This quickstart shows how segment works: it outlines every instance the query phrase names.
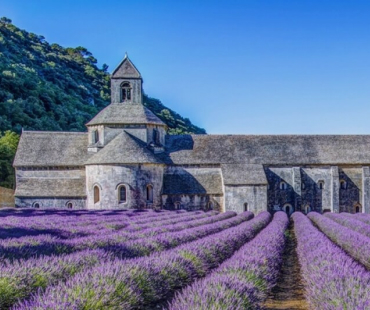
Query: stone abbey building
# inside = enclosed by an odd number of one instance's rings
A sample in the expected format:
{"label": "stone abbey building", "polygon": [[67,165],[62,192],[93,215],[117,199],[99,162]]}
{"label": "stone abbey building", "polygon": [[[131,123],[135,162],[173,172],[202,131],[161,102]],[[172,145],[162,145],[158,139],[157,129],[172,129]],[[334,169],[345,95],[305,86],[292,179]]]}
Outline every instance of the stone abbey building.
{"label": "stone abbey building", "polygon": [[308,211],[357,212],[370,213],[370,135],[167,135],[165,124],[142,104],[142,77],[129,58],[125,58],[113,73],[111,80],[111,103],[86,124],[88,131],[79,133],[69,132],[51,132],[23,131],[14,162],[16,173],[16,207],[91,209],[152,208],[177,209],[209,209],[242,211],[281,210],[291,213],[296,210]]}

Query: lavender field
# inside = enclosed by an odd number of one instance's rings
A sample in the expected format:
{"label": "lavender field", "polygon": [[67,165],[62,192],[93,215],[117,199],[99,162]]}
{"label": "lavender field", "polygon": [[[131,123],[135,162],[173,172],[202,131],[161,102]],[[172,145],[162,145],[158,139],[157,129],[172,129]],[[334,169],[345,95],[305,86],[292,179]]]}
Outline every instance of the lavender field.
{"label": "lavender field", "polygon": [[[287,286],[282,274],[290,273],[297,285],[301,282],[304,299],[296,309],[370,309],[370,241],[369,237],[370,215],[330,214],[322,215],[312,212],[307,216],[297,212],[289,219],[285,213],[277,212],[273,216],[266,211],[256,215],[248,211],[240,214],[229,212],[125,210],[107,211],[91,211],[8,209],[0,211],[0,309],[165,309],[174,310],[197,309],[293,309],[288,299],[295,299],[294,292],[288,293],[285,305],[279,299],[279,288]],[[289,263],[293,252],[296,257],[294,272]],[[280,308],[270,306],[277,304]]]}

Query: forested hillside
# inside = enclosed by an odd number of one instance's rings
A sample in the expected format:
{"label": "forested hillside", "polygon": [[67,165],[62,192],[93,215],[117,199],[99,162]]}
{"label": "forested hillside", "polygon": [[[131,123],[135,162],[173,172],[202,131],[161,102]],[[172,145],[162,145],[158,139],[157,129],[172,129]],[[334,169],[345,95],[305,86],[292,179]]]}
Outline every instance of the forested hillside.
{"label": "forested hillside", "polygon": [[[49,44],[43,36],[34,34],[17,28],[10,19],[3,17],[0,21],[0,137],[5,135],[5,131],[9,131],[7,139],[16,139],[10,132],[20,133],[22,129],[28,130],[85,131],[85,124],[110,102],[110,77],[107,64],[98,69],[97,61],[85,47],[66,48],[56,44]],[[170,134],[193,133],[205,133],[205,130],[192,124],[189,119],[183,117],[165,106],[158,100],[145,95],[144,102],[152,111],[168,125]],[[0,140],[0,146],[2,158],[0,162],[0,186],[12,187],[14,182],[10,181],[8,173],[11,160],[4,160],[14,156],[13,149],[2,145]]]}

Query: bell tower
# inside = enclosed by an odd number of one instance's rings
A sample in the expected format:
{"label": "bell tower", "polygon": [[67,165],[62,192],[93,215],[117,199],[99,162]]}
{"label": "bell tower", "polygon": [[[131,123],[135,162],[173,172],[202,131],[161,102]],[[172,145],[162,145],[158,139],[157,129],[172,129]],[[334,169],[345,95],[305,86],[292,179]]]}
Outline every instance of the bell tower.
{"label": "bell tower", "polygon": [[131,61],[126,53],[125,57],[119,65],[112,74],[111,79],[111,103],[117,103],[128,104],[132,103],[137,104],[142,104],[142,85],[143,81],[140,73]]}

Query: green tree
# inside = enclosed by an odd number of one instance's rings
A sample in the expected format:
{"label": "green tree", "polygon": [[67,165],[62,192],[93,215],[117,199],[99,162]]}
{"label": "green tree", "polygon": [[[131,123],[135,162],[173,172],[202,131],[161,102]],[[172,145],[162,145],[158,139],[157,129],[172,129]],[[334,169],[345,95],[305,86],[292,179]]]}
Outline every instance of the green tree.
{"label": "green tree", "polygon": [[0,186],[11,188],[15,188],[15,180],[14,169],[12,165],[19,141],[19,136],[15,132],[9,131],[4,132],[0,134]]}

